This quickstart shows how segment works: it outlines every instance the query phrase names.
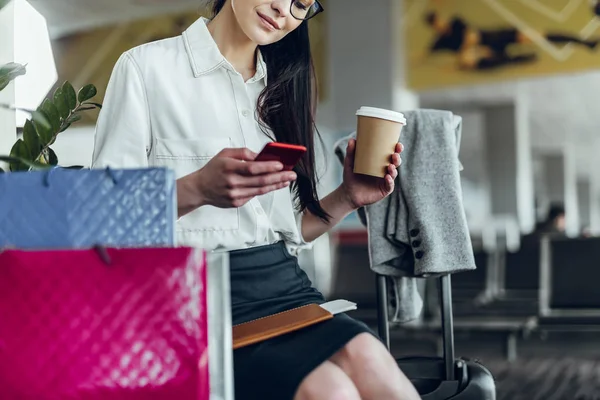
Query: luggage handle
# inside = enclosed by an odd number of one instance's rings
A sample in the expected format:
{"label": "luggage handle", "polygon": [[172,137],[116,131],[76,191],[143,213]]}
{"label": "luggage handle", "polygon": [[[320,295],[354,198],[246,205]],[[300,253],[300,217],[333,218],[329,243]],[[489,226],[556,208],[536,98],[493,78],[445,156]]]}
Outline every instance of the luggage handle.
{"label": "luggage handle", "polygon": [[[451,279],[450,273],[439,277],[438,293],[440,301],[444,364],[445,374],[445,380],[450,381],[455,381],[455,376],[454,362],[455,358],[454,339],[453,321]],[[378,332],[380,337],[390,351],[390,337],[387,286],[387,277],[378,274],[376,284],[378,316]]]}

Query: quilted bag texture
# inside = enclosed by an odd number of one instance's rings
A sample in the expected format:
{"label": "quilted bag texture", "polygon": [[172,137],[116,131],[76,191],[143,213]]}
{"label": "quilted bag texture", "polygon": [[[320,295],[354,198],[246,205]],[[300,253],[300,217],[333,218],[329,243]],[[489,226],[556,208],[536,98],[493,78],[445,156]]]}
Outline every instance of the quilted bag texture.
{"label": "quilted bag texture", "polygon": [[0,248],[35,249],[58,249],[89,248],[97,245],[111,247],[148,247],[171,246],[175,244],[176,198],[175,179],[172,171],[160,168],[112,170],[74,170],[54,168],[49,170],[0,174]]}
{"label": "quilted bag texture", "polygon": [[67,250],[34,251],[6,250],[0,253],[0,400],[209,400],[209,388],[206,297],[206,263],[204,251],[185,248],[150,248],[145,249]]}

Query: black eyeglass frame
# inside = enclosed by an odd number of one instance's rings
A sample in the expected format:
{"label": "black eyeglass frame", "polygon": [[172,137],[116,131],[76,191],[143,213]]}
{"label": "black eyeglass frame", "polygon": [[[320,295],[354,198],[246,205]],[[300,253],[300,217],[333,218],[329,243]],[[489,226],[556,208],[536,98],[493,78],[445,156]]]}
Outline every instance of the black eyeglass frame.
{"label": "black eyeglass frame", "polygon": [[314,14],[307,18],[298,18],[294,15],[293,8],[295,0],[291,0],[290,5],[290,13],[292,17],[298,20],[305,21],[309,20],[313,18],[324,11],[324,9],[321,3],[317,0],[315,0],[315,2],[312,7],[316,7],[317,8]]}

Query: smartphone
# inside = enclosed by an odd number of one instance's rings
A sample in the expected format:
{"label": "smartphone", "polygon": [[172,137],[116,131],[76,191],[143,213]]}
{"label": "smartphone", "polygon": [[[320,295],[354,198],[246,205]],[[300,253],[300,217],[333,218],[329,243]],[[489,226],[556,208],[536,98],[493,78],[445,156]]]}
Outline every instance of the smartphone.
{"label": "smartphone", "polygon": [[291,171],[307,150],[305,146],[288,144],[276,142],[269,142],[262,150],[255,159],[255,161],[280,161],[284,166],[284,170],[288,170]]}

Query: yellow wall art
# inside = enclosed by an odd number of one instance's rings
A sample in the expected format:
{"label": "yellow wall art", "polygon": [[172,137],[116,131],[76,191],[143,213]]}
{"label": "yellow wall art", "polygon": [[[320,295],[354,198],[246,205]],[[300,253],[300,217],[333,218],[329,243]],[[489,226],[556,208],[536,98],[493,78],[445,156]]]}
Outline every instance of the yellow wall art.
{"label": "yellow wall art", "polygon": [[404,37],[406,41],[408,81],[411,89],[422,90],[452,86],[467,85],[553,74],[567,73],[600,68],[600,5],[598,0],[404,0],[404,14],[400,17],[404,27]]}

